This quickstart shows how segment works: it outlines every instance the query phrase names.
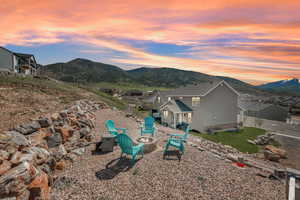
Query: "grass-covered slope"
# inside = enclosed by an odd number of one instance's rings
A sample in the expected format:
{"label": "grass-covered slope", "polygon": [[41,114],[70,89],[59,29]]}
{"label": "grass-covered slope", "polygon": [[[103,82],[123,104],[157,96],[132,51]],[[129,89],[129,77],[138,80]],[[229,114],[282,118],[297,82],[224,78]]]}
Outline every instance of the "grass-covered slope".
{"label": "grass-covered slope", "polygon": [[50,80],[28,77],[0,76],[0,112],[1,110],[0,119],[0,131],[6,130],[31,119],[43,115],[64,109],[65,106],[77,100],[84,99],[90,99],[103,101],[109,105],[122,109],[126,109],[126,103],[91,88],[78,86],[73,84]]}
{"label": "grass-covered slope", "polygon": [[220,143],[224,145],[228,145],[233,147],[242,152],[247,153],[256,153],[259,151],[259,147],[257,145],[251,144],[246,140],[254,140],[257,136],[265,134],[265,130],[256,128],[249,127],[245,127],[245,128],[237,132],[219,132],[213,135],[196,133],[191,133],[194,135],[199,136],[217,143]]}

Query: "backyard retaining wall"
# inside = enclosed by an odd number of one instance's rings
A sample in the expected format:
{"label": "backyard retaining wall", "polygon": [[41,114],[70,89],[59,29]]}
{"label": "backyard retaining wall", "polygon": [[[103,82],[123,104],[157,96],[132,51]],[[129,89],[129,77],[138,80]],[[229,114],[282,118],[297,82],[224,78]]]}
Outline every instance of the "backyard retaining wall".
{"label": "backyard retaining wall", "polygon": [[63,170],[68,162],[74,162],[76,158],[84,153],[86,144],[91,142],[95,135],[94,127],[95,117],[94,112],[107,106],[102,103],[98,103],[87,100],[80,100],[66,110],[33,120],[29,123],[18,126],[10,130],[0,133],[0,199],[18,200],[19,199],[25,200],[30,199],[50,199],[51,184],[53,183],[53,173],[57,170]]}

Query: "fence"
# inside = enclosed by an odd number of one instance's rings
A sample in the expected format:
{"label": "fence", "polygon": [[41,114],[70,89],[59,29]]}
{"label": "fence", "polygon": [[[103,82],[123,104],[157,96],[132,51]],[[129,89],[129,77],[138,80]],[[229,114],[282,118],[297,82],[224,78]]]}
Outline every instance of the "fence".
{"label": "fence", "polygon": [[293,133],[294,136],[300,136],[300,125],[294,125],[279,121],[268,120],[254,117],[246,116],[244,116],[243,119],[243,125],[246,126],[252,127],[256,127],[271,131],[283,132],[286,133],[286,132]]}

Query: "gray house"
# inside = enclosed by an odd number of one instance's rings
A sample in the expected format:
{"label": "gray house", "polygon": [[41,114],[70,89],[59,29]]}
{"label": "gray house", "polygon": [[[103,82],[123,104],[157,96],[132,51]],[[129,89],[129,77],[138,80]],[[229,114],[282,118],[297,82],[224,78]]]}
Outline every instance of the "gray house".
{"label": "gray house", "polygon": [[205,132],[209,129],[224,129],[236,127],[238,122],[237,117],[239,111],[238,102],[239,93],[223,80],[219,81],[209,82],[196,85],[191,85],[168,91],[158,92],[154,104],[160,115],[162,123],[174,128],[178,127],[181,123],[189,123],[192,129],[202,132]]}
{"label": "gray house", "polygon": [[2,47],[0,47],[0,71],[6,71],[18,73],[35,75],[37,71],[37,64],[34,55],[30,54],[16,53]]}

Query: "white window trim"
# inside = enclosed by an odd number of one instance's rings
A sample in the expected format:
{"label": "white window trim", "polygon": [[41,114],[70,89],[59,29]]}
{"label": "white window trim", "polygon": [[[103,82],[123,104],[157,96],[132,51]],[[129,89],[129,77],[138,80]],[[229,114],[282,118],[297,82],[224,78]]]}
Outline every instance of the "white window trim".
{"label": "white window trim", "polygon": [[[195,107],[200,105],[201,99],[200,97],[192,97],[192,106]],[[198,100],[195,100],[196,99]]]}

